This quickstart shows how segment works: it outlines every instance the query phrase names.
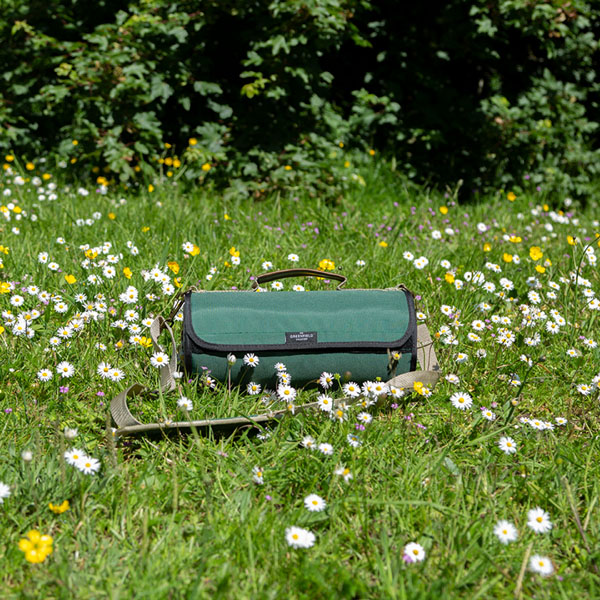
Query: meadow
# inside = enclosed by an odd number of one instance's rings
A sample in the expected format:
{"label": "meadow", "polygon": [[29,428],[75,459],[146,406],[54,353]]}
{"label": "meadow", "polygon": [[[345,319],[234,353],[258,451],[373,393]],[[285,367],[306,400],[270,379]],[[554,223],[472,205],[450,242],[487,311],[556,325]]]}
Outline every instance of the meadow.
{"label": "meadow", "polygon": [[[128,191],[104,179],[67,185],[62,168],[38,161],[26,165],[10,154],[0,175],[0,429],[0,521],[2,598],[413,598],[592,598],[600,596],[599,445],[600,311],[600,212],[597,198],[573,199],[544,191],[544,184],[489,194],[473,203],[460,200],[456,189],[439,192],[407,183],[377,157],[361,172],[347,166],[348,191],[333,201],[295,191],[256,200],[223,197],[209,187],[186,188],[166,177]],[[152,317],[170,312],[176,293],[193,285],[209,290],[248,289],[258,273],[297,266],[345,274],[348,288],[382,288],[404,284],[416,294],[418,316],[434,337],[443,376],[433,389],[419,388],[375,396],[363,390],[363,403],[347,405],[340,414],[325,409],[294,413],[256,434],[117,437],[110,419],[110,399],[136,380],[156,388],[160,371],[148,339]],[[231,416],[260,408],[260,395],[182,377],[180,391],[157,399],[139,398],[133,407],[145,420]],[[323,392],[340,399],[342,380],[332,387],[297,391],[296,403],[314,401]],[[282,280],[285,290],[328,289],[325,280]]]}

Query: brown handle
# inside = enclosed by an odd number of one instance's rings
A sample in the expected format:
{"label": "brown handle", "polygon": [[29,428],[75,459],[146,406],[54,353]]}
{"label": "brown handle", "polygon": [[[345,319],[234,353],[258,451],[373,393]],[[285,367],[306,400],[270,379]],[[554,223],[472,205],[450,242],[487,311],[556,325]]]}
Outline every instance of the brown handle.
{"label": "brown handle", "polygon": [[252,289],[257,289],[259,285],[278,279],[284,278],[308,276],[332,279],[336,280],[340,282],[336,289],[341,289],[347,281],[346,277],[342,275],[334,273],[325,273],[325,272],[313,269],[288,269],[268,272],[258,276],[252,284]]}

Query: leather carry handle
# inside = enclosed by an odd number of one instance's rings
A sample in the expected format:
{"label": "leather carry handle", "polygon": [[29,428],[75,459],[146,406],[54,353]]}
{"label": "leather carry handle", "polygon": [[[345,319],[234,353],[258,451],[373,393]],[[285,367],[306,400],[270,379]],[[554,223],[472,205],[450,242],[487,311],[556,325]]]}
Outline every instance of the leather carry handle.
{"label": "leather carry handle", "polygon": [[347,283],[347,278],[342,275],[334,273],[327,273],[314,269],[304,269],[299,268],[295,269],[288,269],[268,272],[258,276],[252,284],[252,289],[257,289],[262,283],[266,283],[277,279],[295,277],[300,277],[307,276],[333,279],[340,282],[336,289],[340,289]]}

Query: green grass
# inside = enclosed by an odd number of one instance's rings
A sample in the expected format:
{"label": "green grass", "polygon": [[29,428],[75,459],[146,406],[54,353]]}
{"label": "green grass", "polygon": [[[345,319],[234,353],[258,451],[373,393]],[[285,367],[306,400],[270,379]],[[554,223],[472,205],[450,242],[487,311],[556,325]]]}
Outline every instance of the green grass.
{"label": "green grass", "polygon": [[[2,316],[0,386],[0,479],[12,492],[0,506],[3,598],[514,598],[591,598],[600,595],[598,501],[600,493],[598,388],[583,396],[576,386],[590,383],[600,369],[600,353],[584,345],[583,337],[599,341],[598,317],[579,287],[559,280],[576,271],[600,293],[598,269],[583,258],[585,245],[597,250],[598,204],[564,206],[564,198],[532,194],[508,202],[505,192],[472,205],[404,184],[379,162],[356,188],[332,205],[315,198],[279,196],[259,203],[226,201],[200,189],[188,193],[166,183],[138,196],[117,191],[83,197],[58,185],[55,200],[41,200],[31,182],[19,187],[7,170],[0,182],[4,205],[17,201],[27,217],[0,220],[0,245],[5,246],[0,282],[15,282],[17,289],[0,295],[0,311],[40,310],[33,339],[15,336],[7,314]],[[314,410],[284,418],[264,440],[245,432],[229,437],[189,435],[113,439],[107,427],[109,398],[137,380],[155,388],[159,377],[150,363],[151,350],[129,342],[130,334],[110,326],[125,310],[117,298],[130,284],[140,289],[139,320],[168,312],[173,301],[140,274],[157,265],[174,278],[166,262],[177,262],[182,290],[196,283],[205,289],[247,289],[265,260],[277,268],[290,268],[289,253],[299,254],[298,266],[314,268],[325,258],[348,278],[348,287],[379,288],[404,283],[420,297],[418,304],[432,333],[442,331],[435,345],[443,372],[461,378],[458,387],[442,379],[430,397],[408,396],[394,407],[386,400],[369,409],[374,418],[364,431],[356,431],[356,407],[341,424]],[[185,381],[184,392],[194,403],[193,418],[253,412],[257,399],[222,387],[215,394]],[[82,308],[74,296],[104,294],[109,313],[54,349],[48,342]],[[540,305],[550,320],[554,309],[567,321],[556,335],[548,333],[542,320],[525,329],[519,306],[527,303],[531,275],[542,283]],[[118,260],[115,277],[95,286],[85,279],[103,268],[84,269],[82,244],[100,248],[107,241]],[[41,564],[28,564],[17,543],[31,528],[54,537],[54,552]],[[176,393],[158,400],[140,399],[134,407],[146,419],[177,418]],[[511,303],[468,281],[464,274],[479,271],[498,286],[502,276],[514,282]],[[74,446],[101,461],[99,473],[87,476],[64,462],[63,452]],[[317,535],[312,548],[294,549],[286,544],[285,529],[296,524]],[[551,514],[552,531],[537,535],[526,526],[528,510],[538,505]],[[32,285],[62,297],[69,309],[61,314],[20,289]],[[68,360],[76,369],[72,378],[39,382],[35,373]],[[557,573],[545,579],[526,568],[530,553],[550,557]],[[519,540],[504,547],[492,532],[499,519],[513,521],[519,532]],[[426,560],[409,565],[403,559],[403,546],[415,540],[425,548]],[[112,383],[95,373],[101,360],[123,369],[126,378]],[[568,419],[567,425],[539,432],[520,419]],[[455,391],[471,393],[472,409],[459,412],[448,400]],[[324,512],[308,513],[302,500],[314,492],[328,503]],[[307,435],[333,446],[332,456],[300,446]],[[474,319],[489,319],[478,343],[467,339]],[[428,257],[429,265],[420,271],[402,256],[405,251]],[[502,435],[514,438],[518,453],[506,456],[497,445]],[[515,334],[516,342],[506,349],[496,342],[502,325]],[[60,273],[37,261],[40,251],[59,264]],[[68,500],[71,509],[57,516],[47,506]],[[494,407],[496,421],[483,420],[479,406]],[[553,221],[550,211],[572,212],[567,223]],[[233,246],[240,252],[240,266],[226,266]],[[342,464],[354,475],[348,483],[334,472]],[[444,325],[457,336],[458,345],[445,344]],[[308,289],[324,289],[325,283],[308,279],[300,282]],[[265,472],[262,486],[252,482],[255,465]],[[461,290],[445,280],[447,271],[465,283]],[[542,343],[531,348],[524,340],[539,331]],[[78,427],[76,440],[65,440],[64,427]],[[200,251],[192,257],[181,249],[188,240]],[[11,306],[10,300],[17,292],[26,300],[22,307]],[[529,247],[540,246],[544,257],[534,262]],[[363,444],[353,448],[346,439],[357,432]],[[503,254],[520,255],[520,264],[503,262]],[[460,326],[441,309],[454,306]],[[500,265],[501,274],[484,268],[487,261]],[[310,402],[318,392],[304,391],[300,398]],[[441,241],[432,239],[430,227],[443,233]],[[492,315],[509,318],[506,324],[492,322]],[[126,242],[131,241],[140,251],[133,257]],[[551,298],[549,280],[561,286]],[[459,352],[469,355],[467,363],[455,361]],[[477,308],[482,301],[492,306],[485,314]],[[212,266],[219,270],[210,281],[205,278]],[[27,449],[34,457],[29,463],[20,456]],[[93,225],[76,225],[77,219],[92,219]],[[484,234],[476,229],[481,221],[490,227]],[[121,274],[124,267],[132,269],[131,280]],[[69,286],[63,276],[72,275],[78,280]],[[534,271],[549,258],[545,273]],[[453,236],[443,232],[450,225],[458,230]],[[476,357],[479,348],[487,350],[487,358]],[[572,246],[566,236],[579,237]]]}

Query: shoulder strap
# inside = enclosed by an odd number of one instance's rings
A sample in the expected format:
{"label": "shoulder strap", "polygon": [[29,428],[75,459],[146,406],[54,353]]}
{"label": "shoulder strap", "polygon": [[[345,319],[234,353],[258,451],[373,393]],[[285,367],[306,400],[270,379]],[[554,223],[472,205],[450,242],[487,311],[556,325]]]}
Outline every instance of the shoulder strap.
{"label": "shoulder strap", "polygon": [[[253,416],[242,416],[230,418],[143,424],[132,415],[127,404],[127,400],[148,391],[144,385],[136,383],[117,395],[111,402],[111,414],[118,428],[116,434],[122,436],[159,430],[165,431],[197,429],[202,432],[209,430],[217,432],[231,432],[238,428],[259,426],[280,418],[287,414],[288,410],[284,409]],[[432,387],[436,384],[440,376],[440,370],[432,340],[426,325],[418,325],[417,356],[421,370],[403,374],[390,379],[387,384],[400,388],[412,388],[416,381]],[[163,330],[168,330],[173,347],[169,365],[161,369],[161,392],[173,391],[176,385],[173,374],[177,366],[176,345],[172,330],[162,316],[155,319],[150,328],[154,348],[162,352],[162,348],[158,342],[158,337]],[[316,407],[319,403],[313,402],[295,407],[295,411],[299,412]],[[336,405],[344,401],[348,403],[357,402],[346,397],[336,401]]]}

